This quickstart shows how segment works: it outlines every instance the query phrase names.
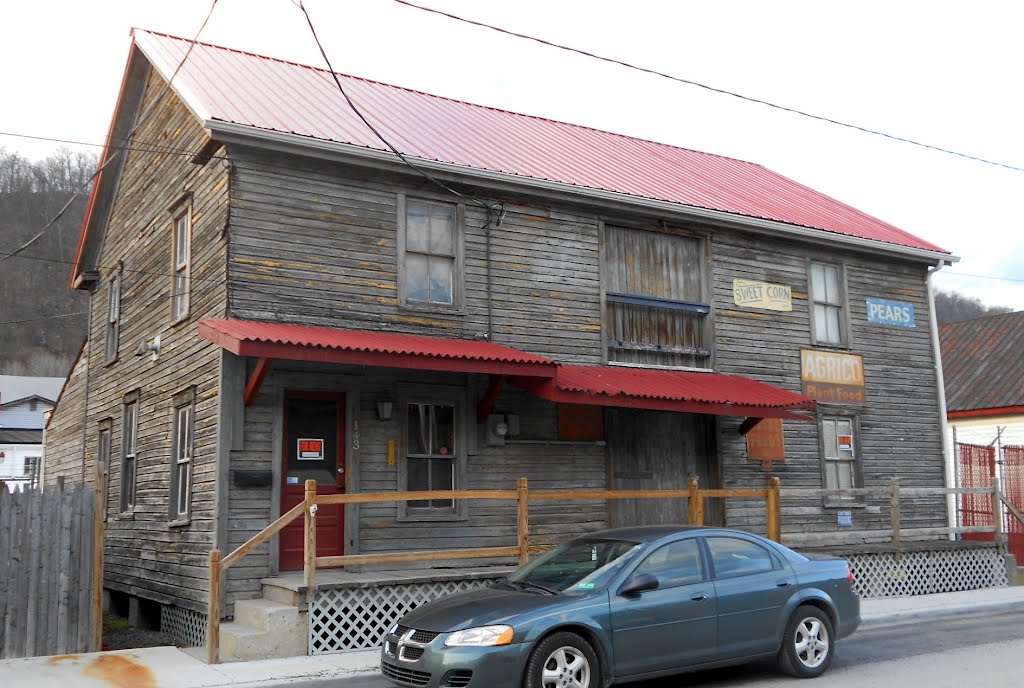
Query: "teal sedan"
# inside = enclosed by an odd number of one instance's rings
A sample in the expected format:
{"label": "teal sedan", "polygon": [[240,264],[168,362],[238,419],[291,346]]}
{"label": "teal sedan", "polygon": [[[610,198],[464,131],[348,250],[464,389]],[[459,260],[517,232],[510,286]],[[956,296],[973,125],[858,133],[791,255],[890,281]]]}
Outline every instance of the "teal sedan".
{"label": "teal sedan", "polygon": [[860,605],[847,561],[821,556],[810,558],[748,532],[719,528],[651,526],[607,530],[572,539],[523,566],[501,583],[424,604],[401,619],[385,636],[380,664],[384,677],[401,686],[421,688],[497,688],[504,685],[531,688],[592,688],[775,657],[784,673],[807,679],[824,673],[833,660],[837,641],[853,633],[860,623]]}

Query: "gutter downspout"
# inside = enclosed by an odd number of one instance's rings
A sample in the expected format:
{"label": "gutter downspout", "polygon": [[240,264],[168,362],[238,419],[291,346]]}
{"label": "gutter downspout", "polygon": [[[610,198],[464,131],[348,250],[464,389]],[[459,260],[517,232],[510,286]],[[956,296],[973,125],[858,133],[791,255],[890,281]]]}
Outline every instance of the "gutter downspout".
{"label": "gutter downspout", "polygon": [[[939,261],[935,266],[929,268],[926,281],[929,312],[929,325],[934,357],[942,446],[946,488],[956,488],[956,480],[954,472],[954,459],[947,426],[947,410],[943,371],[933,289],[933,274],[946,265],[945,261]],[[947,525],[951,528],[956,527],[956,495],[948,494],[946,499],[947,503]],[[956,535],[951,532],[948,536],[950,540],[956,540]]]}

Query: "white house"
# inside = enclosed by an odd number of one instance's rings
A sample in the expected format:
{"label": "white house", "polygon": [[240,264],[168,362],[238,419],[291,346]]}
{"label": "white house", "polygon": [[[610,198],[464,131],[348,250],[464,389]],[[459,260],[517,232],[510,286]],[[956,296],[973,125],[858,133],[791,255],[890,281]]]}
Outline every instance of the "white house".
{"label": "white house", "polygon": [[21,484],[33,485],[38,481],[43,454],[43,430],[45,422],[45,413],[53,408],[66,378],[54,377],[0,376],[0,480],[14,485]]}

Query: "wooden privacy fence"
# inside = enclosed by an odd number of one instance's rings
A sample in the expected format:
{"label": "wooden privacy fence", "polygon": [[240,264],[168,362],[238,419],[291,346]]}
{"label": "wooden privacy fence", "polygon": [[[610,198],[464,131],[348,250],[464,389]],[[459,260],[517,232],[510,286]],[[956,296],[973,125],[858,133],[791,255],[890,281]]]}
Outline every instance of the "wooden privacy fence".
{"label": "wooden privacy fence", "polygon": [[[687,490],[559,490],[529,491],[527,478],[519,478],[516,490],[476,490],[395,492],[358,494],[316,495],[316,481],[305,481],[305,499],[225,558],[217,549],[210,552],[210,591],[208,604],[207,651],[209,663],[219,663],[219,635],[222,594],[222,573],[300,516],[304,515],[304,580],[308,602],[316,592],[316,571],[318,567],[341,567],[357,564],[372,564],[515,556],[520,564],[526,563],[531,552],[539,550],[530,547],[529,524],[529,506],[531,502],[627,499],[660,499],[671,498],[688,500],[688,521],[690,525],[704,525],[704,501],[709,498],[760,498],[765,499],[768,537],[776,541],[780,540],[779,507],[779,478],[771,478],[766,489],[700,489],[696,479],[691,479]],[[517,506],[517,543],[511,546],[316,557],[316,539],[315,516],[319,506],[410,501],[427,499],[516,501]]]}
{"label": "wooden privacy fence", "polygon": [[103,568],[97,561],[102,554],[102,520],[96,518],[95,491],[85,484],[61,485],[12,493],[0,485],[0,657],[10,658],[98,651],[102,632],[102,575],[94,575]]}

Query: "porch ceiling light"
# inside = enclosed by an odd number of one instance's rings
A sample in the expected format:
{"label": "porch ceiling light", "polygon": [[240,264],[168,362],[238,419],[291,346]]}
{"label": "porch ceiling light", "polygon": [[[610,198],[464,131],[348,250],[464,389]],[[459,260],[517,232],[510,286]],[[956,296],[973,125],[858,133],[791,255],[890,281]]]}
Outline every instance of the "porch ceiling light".
{"label": "porch ceiling light", "polygon": [[392,400],[382,400],[376,402],[376,409],[377,419],[381,421],[388,421],[392,418],[393,404]]}

